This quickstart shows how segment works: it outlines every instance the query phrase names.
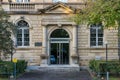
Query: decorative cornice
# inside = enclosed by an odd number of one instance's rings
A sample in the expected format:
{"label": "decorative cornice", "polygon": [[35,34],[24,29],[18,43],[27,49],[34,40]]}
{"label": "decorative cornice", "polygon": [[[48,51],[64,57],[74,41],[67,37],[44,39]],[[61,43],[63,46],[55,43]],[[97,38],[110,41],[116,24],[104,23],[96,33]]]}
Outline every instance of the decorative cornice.
{"label": "decorative cornice", "polygon": [[60,18],[62,19],[54,19],[50,18],[52,19],[44,19],[41,21],[41,25],[45,26],[49,26],[56,25],[60,27],[61,26],[69,26],[76,25],[74,22],[67,20]]}
{"label": "decorative cornice", "polygon": [[[37,2],[39,3],[34,2],[30,2],[32,3],[28,3],[30,4],[43,5],[51,5],[56,3],[43,3]],[[64,3],[67,5],[86,5],[86,3]],[[10,2],[5,2],[1,2],[1,4],[10,4]],[[13,4],[23,4],[21,3],[11,2]]]}
{"label": "decorative cornice", "polygon": [[15,15],[22,14],[26,15],[24,14],[29,15],[36,15],[40,14],[40,12],[32,11],[7,11],[7,13],[11,15],[14,14]]}
{"label": "decorative cornice", "polygon": [[[15,49],[18,50],[38,50],[43,48],[41,47],[24,47],[26,48],[22,47],[18,47],[18,48]],[[106,50],[106,48],[77,48],[80,50]],[[116,50],[120,49],[120,48],[108,48],[108,50]]]}
{"label": "decorative cornice", "polygon": [[[90,47],[92,48],[77,48],[80,50],[106,50],[106,48],[94,48]],[[120,49],[120,48],[108,48],[108,50],[116,50]]]}
{"label": "decorative cornice", "polygon": [[[10,14],[25,14],[29,15],[30,14],[34,15],[41,14],[67,14],[72,13],[73,14],[78,12],[82,10],[77,8],[72,7],[72,5],[85,5],[81,3],[64,3],[60,2],[56,3],[22,3],[8,2],[1,2],[1,5],[5,5],[3,4],[11,6],[9,7],[9,11],[7,11],[9,15]],[[56,13],[58,12],[53,12],[51,13],[50,11],[55,9],[59,7],[61,7],[67,10],[64,10],[67,12],[60,12]],[[40,7],[36,8],[35,5],[41,5],[45,6],[41,9],[40,9],[38,8]],[[24,8],[22,9],[21,10],[21,6],[23,6],[24,4]],[[29,9],[28,6],[29,7],[31,8]],[[27,10],[27,7],[28,9],[30,10]],[[45,7],[46,6],[48,7]]]}
{"label": "decorative cornice", "polygon": [[42,49],[42,47],[16,47],[16,50],[38,50]]}

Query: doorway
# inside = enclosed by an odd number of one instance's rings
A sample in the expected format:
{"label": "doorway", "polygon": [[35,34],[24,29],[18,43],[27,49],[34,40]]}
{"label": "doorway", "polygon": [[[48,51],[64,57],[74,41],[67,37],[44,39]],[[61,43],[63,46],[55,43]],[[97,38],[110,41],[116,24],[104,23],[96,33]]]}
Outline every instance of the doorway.
{"label": "doorway", "polygon": [[50,64],[52,65],[56,64],[54,65],[60,65],[69,64],[69,34],[63,29],[55,29],[57,30],[53,31],[50,37],[51,37],[50,40]]}

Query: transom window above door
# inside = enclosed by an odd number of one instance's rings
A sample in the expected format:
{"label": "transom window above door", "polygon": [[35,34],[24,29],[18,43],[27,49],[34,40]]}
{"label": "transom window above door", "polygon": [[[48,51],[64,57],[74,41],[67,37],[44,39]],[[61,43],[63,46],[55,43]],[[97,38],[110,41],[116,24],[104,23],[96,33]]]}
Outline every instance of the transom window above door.
{"label": "transom window above door", "polygon": [[16,0],[16,2],[25,3],[23,2],[27,3],[25,2],[30,2],[30,0]]}
{"label": "transom window above door", "polygon": [[56,29],[55,32],[54,30],[50,36],[52,38],[69,38],[69,35],[66,30],[62,29]]}
{"label": "transom window above door", "polygon": [[53,2],[63,2],[67,3],[67,0],[53,0]]}

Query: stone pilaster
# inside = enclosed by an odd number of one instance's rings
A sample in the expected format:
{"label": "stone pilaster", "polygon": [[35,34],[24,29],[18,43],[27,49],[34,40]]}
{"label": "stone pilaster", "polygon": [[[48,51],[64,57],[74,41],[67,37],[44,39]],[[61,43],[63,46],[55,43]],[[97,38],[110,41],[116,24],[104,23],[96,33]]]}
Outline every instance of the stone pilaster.
{"label": "stone pilaster", "polygon": [[43,28],[43,49],[42,54],[46,54],[46,50],[47,42],[47,29],[45,25]]}
{"label": "stone pilaster", "polygon": [[71,57],[72,57],[72,65],[77,65],[78,60],[77,62],[78,58],[77,47],[77,26],[73,26],[73,48],[72,46],[73,49]]}
{"label": "stone pilaster", "polygon": [[47,27],[45,26],[43,26],[43,38],[42,49],[41,60],[42,58],[41,66],[47,66],[48,65],[47,60],[48,55],[47,54]]}
{"label": "stone pilaster", "polygon": [[74,26],[73,29],[73,54],[76,54],[77,52],[77,26]]}

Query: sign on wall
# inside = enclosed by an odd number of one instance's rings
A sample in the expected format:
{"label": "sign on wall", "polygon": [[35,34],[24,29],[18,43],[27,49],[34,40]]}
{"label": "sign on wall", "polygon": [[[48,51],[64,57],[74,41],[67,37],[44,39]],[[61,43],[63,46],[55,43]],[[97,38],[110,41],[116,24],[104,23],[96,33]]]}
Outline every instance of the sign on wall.
{"label": "sign on wall", "polygon": [[42,46],[42,42],[35,42],[35,46]]}

